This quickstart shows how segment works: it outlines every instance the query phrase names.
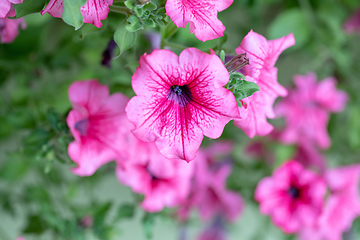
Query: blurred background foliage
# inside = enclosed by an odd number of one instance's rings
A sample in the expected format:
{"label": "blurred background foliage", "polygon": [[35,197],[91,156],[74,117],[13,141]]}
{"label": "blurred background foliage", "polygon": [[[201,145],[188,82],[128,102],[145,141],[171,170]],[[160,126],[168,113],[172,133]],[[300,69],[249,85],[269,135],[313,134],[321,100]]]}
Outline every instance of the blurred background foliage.
{"label": "blurred background foliage", "polygon": [[[146,28],[136,32],[135,41],[132,47],[121,52],[116,47],[110,69],[102,64],[103,54],[115,32],[124,21],[125,16],[112,11],[100,29],[86,23],[77,31],[59,19],[37,13],[25,16],[27,28],[21,32],[13,44],[0,45],[0,240],[11,240],[22,234],[29,240],[70,239],[147,239],[179,239],[183,231],[187,232],[190,240],[203,226],[195,217],[189,226],[179,228],[173,218],[173,211],[168,209],[159,214],[146,214],[136,204],[142,199],[117,182],[114,172],[114,164],[107,164],[90,177],[75,176],[69,170],[74,165],[67,155],[66,146],[72,139],[65,122],[66,116],[71,107],[67,94],[68,85],[77,80],[96,79],[109,86],[112,92],[122,92],[130,97],[134,94],[131,88],[131,77],[137,66],[139,57],[157,46],[166,47],[177,53],[188,47],[195,47],[208,52],[210,47],[218,52],[223,48],[227,54],[234,54],[242,39],[251,29],[271,39],[278,38],[292,32],[296,39],[296,45],[283,53],[277,62],[279,82],[285,86],[292,86],[292,75],[314,71],[320,80],[329,76],[336,76],[339,88],[349,93],[350,99],[344,112],[331,116],[329,131],[332,141],[332,147],[324,152],[329,166],[336,166],[358,163],[360,154],[360,68],[359,63],[360,57],[359,34],[346,34],[343,29],[344,22],[360,5],[359,0],[328,0],[324,1],[306,0],[291,1],[281,0],[235,0],[231,7],[217,15],[226,27],[226,37],[202,43],[189,33],[189,28],[176,29],[171,22],[162,27]],[[268,218],[260,215],[257,204],[253,199],[253,192],[260,179],[271,174],[274,166],[263,159],[247,155],[244,148],[254,141],[260,141],[265,144],[267,151],[277,159],[276,165],[292,155],[293,147],[281,145],[266,138],[249,139],[246,135],[230,123],[226,127],[222,138],[235,140],[234,169],[228,181],[228,187],[239,192],[246,200],[245,211],[234,226],[229,226],[229,239],[277,239],[295,239],[294,235],[286,236],[273,226]],[[360,238],[360,220],[356,220],[351,233],[346,235],[347,240]],[[281,120],[272,120],[273,125],[281,125]],[[152,1],[159,6],[165,1]],[[205,145],[214,140],[204,140]]]}

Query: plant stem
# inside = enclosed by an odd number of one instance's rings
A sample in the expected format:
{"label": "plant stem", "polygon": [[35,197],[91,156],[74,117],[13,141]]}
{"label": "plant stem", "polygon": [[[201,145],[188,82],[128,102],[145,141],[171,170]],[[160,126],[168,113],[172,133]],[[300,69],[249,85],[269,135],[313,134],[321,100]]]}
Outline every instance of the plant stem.
{"label": "plant stem", "polygon": [[127,17],[132,14],[131,10],[126,7],[112,5],[112,6],[109,7],[110,11],[111,11],[119,13],[127,15],[125,16]]}

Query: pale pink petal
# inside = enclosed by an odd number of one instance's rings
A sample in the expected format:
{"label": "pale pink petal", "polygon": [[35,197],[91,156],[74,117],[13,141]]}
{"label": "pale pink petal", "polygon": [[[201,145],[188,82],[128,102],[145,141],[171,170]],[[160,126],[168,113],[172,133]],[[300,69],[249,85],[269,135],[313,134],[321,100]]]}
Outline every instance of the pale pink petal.
{"label": "pale pink petal", "polygon": [[52,16],[54,17],[61,18],[64,10],[63,1],[61,0],[50,0],[50,2],[46,5],[45,9],[40,12],[43,16],[45,13],[49,13]]}
{"label": "pale pink petal", "polygon": [[101,20],[102,20],[106,19],[109,12],[109,6],[113,5],[113,0],[88,0],[81,8],[81,12],[84,18],[84,22],[92,24],[99,28],[102,26]]}
{"label": "pale pink petal", "polygon": [[168,0],[165,5],[166,13],[177,26],[184,28],[188,22],[190,25],[190,29],[191,33],[195,32],[195,36],[200,40],[205,42],[205,41],[217,38],[223,36],[223,32],[225,31],[225,27],[217,17],[217,12],[224,9],[232,3],[230,0],[222,1],[224,3],[218,4],[219,0],[212,0],[204,2],[203,0]]}
{"label": "pale pink petal", "polygon": [[7,16],[9,12],[11,7],[11,3],[7,0],[0,0],[0,18],[4,18],[7,17]]}
{"label": "pale pink petal", "polygon": [[1,43],[9,43],[13,42],[19,33],[19,28],[24,29],[26,26],[26,22],[25,24],[24,18],[15,19],[3,18],[1,19],[0,17],[0,37]]}
{"label": "pale pink petal", "polygon": [[343,110],[348,99],[348,95],[343,91],[337,90],[336,87],[336,79],[332,77],[330,77],[321,81],[318,85],[316,93],[316,99],[323,107],[332,112],[339,112]]}

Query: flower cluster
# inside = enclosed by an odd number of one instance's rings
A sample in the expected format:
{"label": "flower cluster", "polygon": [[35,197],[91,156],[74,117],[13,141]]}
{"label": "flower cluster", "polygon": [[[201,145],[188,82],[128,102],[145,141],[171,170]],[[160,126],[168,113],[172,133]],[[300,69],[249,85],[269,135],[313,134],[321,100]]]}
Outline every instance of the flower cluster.
{"label": "flower cluster", "polygon": [[[344,232],[349,230],[354,219],[360,215],[360,204],[359,191],[358,187],[360,178],[360,169],[359,165],[348,166],[326,170],[323,175],[318,175],[306,169],[298,161],[289,161],[278,168],[271,177],[264,178],[258,185],[255,194],[255,198],[260,204],[260,211],[266,215],[271,215],[273,222],[285,232],[290,233],[299,233],[300,239],[325,240],[340,240]],[[327,187],[329,190],[329,195],[325,198]]]}

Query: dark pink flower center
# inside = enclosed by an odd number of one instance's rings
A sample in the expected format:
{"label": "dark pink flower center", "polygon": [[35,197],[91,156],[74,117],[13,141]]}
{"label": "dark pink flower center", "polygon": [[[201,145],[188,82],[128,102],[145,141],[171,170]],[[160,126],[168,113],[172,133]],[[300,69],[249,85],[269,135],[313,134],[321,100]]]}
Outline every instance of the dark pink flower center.
{"label": "dark pink flower center", "polygon": [[287,191],[290,196],[294,199],[298,198],[300,195],[300,190],[296,187],[292,186],[287,190],[289,191]]}
{"label": "dark pink flower center", "polygon": [[75,123],[75,129],[79,132],[81,136],[86,136],[89,125],[89,121],[86,117],[86,119],[83,119]]}
{"label": "dark pink flower center", "polygon": [[169,90],[168,94],[167,95],[167,99],[172,100],[170,101],[175,101],[180,107],[184,107],[193,100],[193,98],[190,89],[188,85],[179,86],[177,85],[173,85]]}

